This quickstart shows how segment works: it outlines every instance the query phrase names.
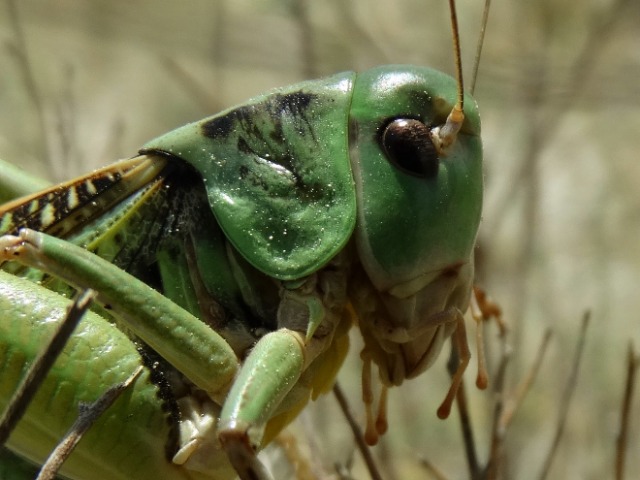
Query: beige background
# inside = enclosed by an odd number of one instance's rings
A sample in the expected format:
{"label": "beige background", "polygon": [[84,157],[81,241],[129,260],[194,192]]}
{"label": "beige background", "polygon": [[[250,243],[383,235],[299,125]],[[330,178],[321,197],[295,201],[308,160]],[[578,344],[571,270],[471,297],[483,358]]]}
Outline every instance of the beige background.
{"label": "beige background", "polygon": [[[493,2],[476,94],[482,112],[486,161],[486,205],[480,237],[479,281],[502,305],[511,328],[509,343],[513,349],[508,379],[512,387],[532,362],[546,327],[554,334],[537,381],[516,416],[507,438],[507,478],[538,478],[543,458],[549,448],[583,313],[590,308],[592,320],[566,433],[549,478],[578,479],[611,478],[629,341],[640,347],[640,187],[640,30],[638,2],[548,0],[541,2]],[[16,0],[19,23],[13,22],[7,2],[0,6],[0,157],[58,181],[130,155],[148,139],[272,87],[347,69],[359,70],[382,63],[418,63],[453,72],[447,9],[445,1],[312,1],[302,13],[293,1],[161,1],[61,0],[54,2]],[[391,430],[380,450],[388,478],[424,478],[418,456],[427,456],[452,478],[467,478],[457,417],[442,423],[434,413],[446,390],[445,354],[426,375],[391,393]],[[296,434],[301,444],[318,443],[317,461],[329,472],[334,462],[346,462],[353,442],[331,397],[312,408]],[[481,17],[480,6],[470,1],[459,1],[465,72],[469,77]],[[480,459],[486,458],[494,396],[469,389]],[[640,400],[634,400],[628,478],[640,475],[639,436]],[[357,366],[349,365],[340,379],[359,413]],[[486,335],[494,368],[498,357],[494,328]],[[366,478],[356,454],[355,478]],[[320,411],[323,428],[313,426]],[[28,68],[21,59],[26,51]]]}

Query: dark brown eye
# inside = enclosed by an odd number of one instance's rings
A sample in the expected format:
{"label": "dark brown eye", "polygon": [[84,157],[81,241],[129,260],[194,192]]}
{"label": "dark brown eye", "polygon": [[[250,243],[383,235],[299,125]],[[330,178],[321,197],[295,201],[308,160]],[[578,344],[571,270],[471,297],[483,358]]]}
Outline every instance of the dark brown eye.
{"label": "dark brown eye", "polygon": [[431,139],[429,128],[424,123],[414,119],[395,119],[386,126],[381,137],[381,142],[389,160],[401,170],[409,174],[423,178],[433,178],[438,174],[439,161],[437,151]]}

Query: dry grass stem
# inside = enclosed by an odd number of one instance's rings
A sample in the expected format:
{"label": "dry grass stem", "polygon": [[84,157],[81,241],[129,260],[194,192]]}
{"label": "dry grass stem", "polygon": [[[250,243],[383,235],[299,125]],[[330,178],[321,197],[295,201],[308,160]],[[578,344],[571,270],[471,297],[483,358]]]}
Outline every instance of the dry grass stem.
{"label": "dry grass stem", "polygon": [[69,431],[53,451],[44,463],[36,480],[54,480],[60,468],[64,462],[71,454],[84,435],[93,424],[113,403],[138,377],[145,368],[140,365],[125,381],[110,388],[99,398],[93,403],[81,409],[77,419],[72,426]]}
{"label": "dry grass stem", "polygon": [[624,394],[622,403],[620,427],[616,442],[615,475],[615,480],[623,480],[628,439],[630,419],[630,413],[635,387],[637,370],[640,365],[640,356],[636,353],[632,341],[629,346],[627,361],[627,371]]}
{"label": "dry grass stem", "polygon": [[24,414],[28,406],[65,345],[94,298],[97,294],[92,290],[86,290],[77,296],[75,300],[70,306],[66,316],[56,329],[48,345],[44,346],[34,360],[25,376],[12,397],[0,421],[0,445],[4,445],[10,434]]}
{"label": "dry grass stem", "polygon": [[580,363],[585,343],[587,330],[590,318],[590,313],[588,310],[584,315],[582,323],[576,351],[572,367],[561,401],[556,429],[553,440],[546,458],[539,479],[543,480],[547,478],[553,461],[564,432],[572,397],[576,387]]}

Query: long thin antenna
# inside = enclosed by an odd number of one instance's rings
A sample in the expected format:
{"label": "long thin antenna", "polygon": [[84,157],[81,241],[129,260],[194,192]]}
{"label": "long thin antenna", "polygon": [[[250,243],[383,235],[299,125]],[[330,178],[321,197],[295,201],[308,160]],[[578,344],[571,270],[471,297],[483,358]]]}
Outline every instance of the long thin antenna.
{"label": "long thin antenna", "polygon": [[455,0],[449,0],[452,33],[454,53],[456,68],[456,76],[458,91],[457,105],[460,111],[464,111],[464,90],[462,69],[461,54],[458,23],[456,9]]}
{"label": "long thin antenna", "polygon": [[491,0],[485,0],[485,4],[484,7],[480,33],[477,46],[476,51],[472,76],[471,81],[470,93],[473,95],[475,91],[476,82],[477,78],[482,50],[484,42],[484,38],[488,22],[488,18],[490,9]]}
{"label": "long thin antenna", "polygon": [[457,91],[457,101],[447,118],[445,124],[438,128],[433,129],[431,135],[434,143],[440,154],[446,155],[447,150],[455,141],[457,134],[460,130],[464,121],[464,92],[460,45],[458,24],[456,11],[455,0],[449,0],[451,22],[454,52],[456,67]]}

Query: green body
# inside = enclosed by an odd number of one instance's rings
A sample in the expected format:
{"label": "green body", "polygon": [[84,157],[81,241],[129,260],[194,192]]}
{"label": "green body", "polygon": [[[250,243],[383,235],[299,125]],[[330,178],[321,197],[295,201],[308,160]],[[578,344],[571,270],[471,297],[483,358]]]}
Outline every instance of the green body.
{"label": "green body", "polygon": [[268,275],[280,279],[298,279],[318,270],[345,246],[354,228],[356,219],[356,198],[349,159],[348,124],[355,73],[343,73],[323,80],[307,82],[258,97],[241,106],[175,130],[146,144],[144,150],[167,152],[191,164],[206,179],[205,187],[209,204],[226,236],[250,263]]}
{"label": "green body", "polygon": [[[135,346],[122,331],[92,312],[88,312],[66,347],[65,354],[60,355],[19,426],[11,436],[9,444],[14,451],[30,459],[43,461],[77,417],[79,402],[92,403],[108,388],[125,380],[140,363],[141,357]],[[131,389],[127,390],[88,432],[79,448],[65,464],[65,474],[73,478],[96,478],[96,471],[102,472],[101,478],[122,478],[122,472],[128,472],[131,478],[189,479],[198,477],[166,461],[164,449],[158,447],[158,438],[169,438],[178,432],[172,432],[160,398],[160,388],[149,380],[150,370],[146,369]],[[4,410],[21,376],[38,352],[51,336],[56,325],[66,314],[67,301],[55,293],[4,272],[0,272],[0,309],[4,314],[0,327],[0,338],[12,340],[4,343],[0,353],[0,409]]]}
{"label": "green body", "polygon": [[[26,243],[39,253],[25,255],[22,262],[48,271],[62,283],[11,262],[4,265],[13,274],[40,281],[58,293],[45,294],[35,286],[24,307],[32,322],[24,330],[37,330],[48,321],[42,307],[64,303],[65,284],[94,288],[123,333],[98,316],[98,331],[115,331],[136,365],[143,361],[133,342],[144,352],[154,350],[183,375],[186,386],[208,397],[209,439],[192,453],[172,444],[166,429],[181,428],[184,422],[160,413],[165,403],[180,404],[173,396],[144,400],[159,387],[139,378],[131,395],[150,420],[139,436],[157,455],[149,462],[148,477],[165,478],[156,468],[188,477],[187,471],[205,470],[205,478],[227,478],[232,475],[217,436],[239,472],[245,459],[244,442],[259,450],[314,397],[329,388],[347,350],[346,333],[353,322],[347,304],[352,303],[365,341],[365,353],[378,365],[382,382],[392,386],[427,369],[454,328],[451,318],[467,308],[473,273],[473,249],[481,212],[482,188],[480,125],[474,102],[467,98],[466,119],[456,142],[438,158],[437,175],[425,178],[398,169],[388,158],[381,138],[391,119],[417,119],[429,129],[443,124],[455,101],[455,81],[427,68],[390,66],[358,74],[347,73],[274,91],[212,117],[175,130],[146,144],[140,156],[1,208],[0,234],[14,234],[24,226],[60,237],[63,242],[41,236],[1,237],[14,253]],[[44,437],[27,426],[46,416],[73,413],[81,395],[58,398],[54,387],[68,382],[84,395],[96,397],[117,378],[86,384],[69,370],[47,380],[53,407],[33,406],[7,446],[35,462],[41,462],[54,437],[65,433],[62,423]],[[0,289],[3,328],[3,348],[22,352],[23,364],[0,372],[1,401],[6,401],[39,341],[23,342],[21,303]],[[104,478],[147,478],[142,473],[107,453],[108,448],[79,445],[78,470],[62,470],[74,478],[84,478],[84,471],[103,471],[103,461],[119,471]],[[132,446],[137,440],[122,433],[124,425],[138,426],[114,406],[102,420],[109,425],[98,431],[109,440]],[[102,359],[97,351],[80,352],[68,345],[69,362],[88,362],[98,374],[122,362]],[[24,282],[5,273],[7,284]],[[181,469],[172,462],[188,462]]]}

